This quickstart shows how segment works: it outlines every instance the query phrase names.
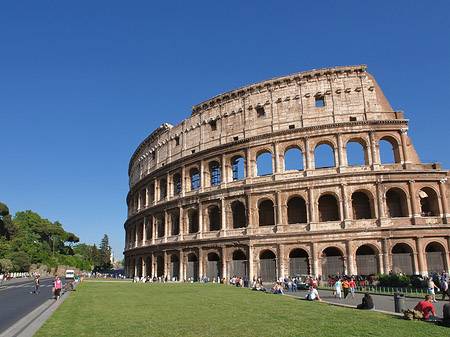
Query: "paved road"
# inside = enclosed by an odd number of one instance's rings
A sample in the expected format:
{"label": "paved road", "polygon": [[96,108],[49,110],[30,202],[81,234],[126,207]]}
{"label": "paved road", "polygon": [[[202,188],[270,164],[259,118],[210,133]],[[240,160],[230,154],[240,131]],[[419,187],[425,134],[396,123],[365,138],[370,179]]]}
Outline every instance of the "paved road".
{"label": "paved road", "polygon": [[41,305],[52,297],[51,292],[52,282],[52,278],[41,279],[40,293],[36,294],[29,293],[34,290],[34,284],[33,279],[17,279],[0,282],[0,333],[7,329],[16,322]]}
{"label": "paved road", "polygon": [[[356,293],[354,299],[347,297],[347,299],[338,299],[333,296],[331,290],[319,290],[319,294],[322,300],[328,302],[352,306],[355,307],[362,302],[363,293]],[[370,294],[373,298],[376,309],[389,312],[395,312],[394,301],[393,295],[378,295]],[[437,316],[443,317],[442,316],[443,305],[448,301],[441,301],[442,294],[438,294],[437,297],[438,301],[436,303],[432,303],[435,309]],[[405,300],[404,308],[413,308],[421,299],[420,298],[406,297]],[[294,292],[285,292],[286,296],[287,295],[293,296],[301,298],[305,298],[307,291],[305,290]]]}

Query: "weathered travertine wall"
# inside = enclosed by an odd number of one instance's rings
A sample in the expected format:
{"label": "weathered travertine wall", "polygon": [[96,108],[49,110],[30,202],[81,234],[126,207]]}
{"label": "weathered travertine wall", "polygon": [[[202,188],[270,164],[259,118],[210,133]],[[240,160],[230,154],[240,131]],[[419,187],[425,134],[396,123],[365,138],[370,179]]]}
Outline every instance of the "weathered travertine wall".
{"label": "weathered travertine wall", "polygon": [[[294,274],[301,270],[316,274],[331,272],[361,273],[363,263],[373,266],[363,272],[386,272],[392,269],[413,273],[425,273],[439,269],[449,269],[449,173],[436,164],[421,164],[407,133],[407,122],[401,111],[393,111],[374,78],[366,72],[366,66],[352,66],[309,71],[264,81],[222,94],[193,107],[191,117],[174,126],[165,123],[141,143],[131,158],[129,167],[130,191],[127,198],[129,217],[125,224],[127,275],[170,275],[179,278],[219,275],[229,277],[233,272],[252,277],[261,274],[271,278]],[[316,149],[322,144],[331,149],[333,167],[317,167]],[[350,165],[348,147],[358,143],[364,156],[362,165]],[[292,171],[286,168],[285,158],[291,149],[298,149],[301,168]],[[394,163],[382,164],[380,145],[383,140],[391,144]],[[271,174],[258,175],[258,162],[263,154],[269,154],[272,164]]]}

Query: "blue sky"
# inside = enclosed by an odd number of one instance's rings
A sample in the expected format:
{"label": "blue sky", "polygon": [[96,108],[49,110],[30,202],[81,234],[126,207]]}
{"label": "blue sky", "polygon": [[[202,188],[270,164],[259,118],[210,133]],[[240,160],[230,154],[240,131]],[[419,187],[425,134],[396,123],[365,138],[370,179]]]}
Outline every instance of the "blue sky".
{"label": "blue sky", "polygon": [[409,121],[409,134],[423,162],[441,162],[444,168],[450,169],[450,17],[450,1],[432,1],[433,6],[424,6],[424,1],[272,1],[47,1],[36,1],[3,1],[0,5],[0,143],[2,149],[0,171],[0,201],[8,205],[12,213],[29,209],[52,221],[60,221],[65,229],[78,235],[83,243],[99,244],[104,234],[108,234],[115,255],[121,258],[124,245],[124,223],[127,215],[128,163],[137,146],[162,123],[176,124],[190,116],[190,107],[221,93],[263,80],[298,72],[327,67],[366,64],[395,110],[403,110]]}

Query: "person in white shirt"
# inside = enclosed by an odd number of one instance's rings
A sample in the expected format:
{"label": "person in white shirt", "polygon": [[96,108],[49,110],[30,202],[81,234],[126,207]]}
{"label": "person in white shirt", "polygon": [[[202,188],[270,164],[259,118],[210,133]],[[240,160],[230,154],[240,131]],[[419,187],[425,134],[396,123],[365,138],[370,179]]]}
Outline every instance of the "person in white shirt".
{"label": "person in white shirt", "polygon": [[309,287],[309,292],[307,296],[306,297],[307,300],[312,300],[310,301],[316,300],[321,301],[321,299],[318,292],[316,288],[312,287]]}

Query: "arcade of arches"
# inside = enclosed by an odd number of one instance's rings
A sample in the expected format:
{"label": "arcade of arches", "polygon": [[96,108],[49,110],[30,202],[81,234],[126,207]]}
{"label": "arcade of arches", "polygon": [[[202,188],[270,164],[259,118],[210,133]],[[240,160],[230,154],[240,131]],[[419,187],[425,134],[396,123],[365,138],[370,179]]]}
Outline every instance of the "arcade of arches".
{"label": "arcade of arches", "polygon": [[195,281],[201,277],[216,278],[247,277],[251,279],[255,276],[260,276],[267,281],[273,281],[285,276],[304,275],[322,275],[324,279],[339,275],[374,275],[391,271],[397,273],[401,272],[409,275],[416,274],[423,275],[450,269],[449,263],[450,259],[449,251],[450,237],[445,240],[418,239],[391,240],[387,239],[379,240],[371,240],[367,243],[352,241],[340,242],[336,244],[317,243],[300,245],[292,244],[281,244],[268,247],[247,245],[215,248],[206,247],[176,251],[170,250],[141,255],[137,254],[126,259],[126,274],[140,277],[145,276],[155,277],[166,276],[173,280],[191,279]]}

